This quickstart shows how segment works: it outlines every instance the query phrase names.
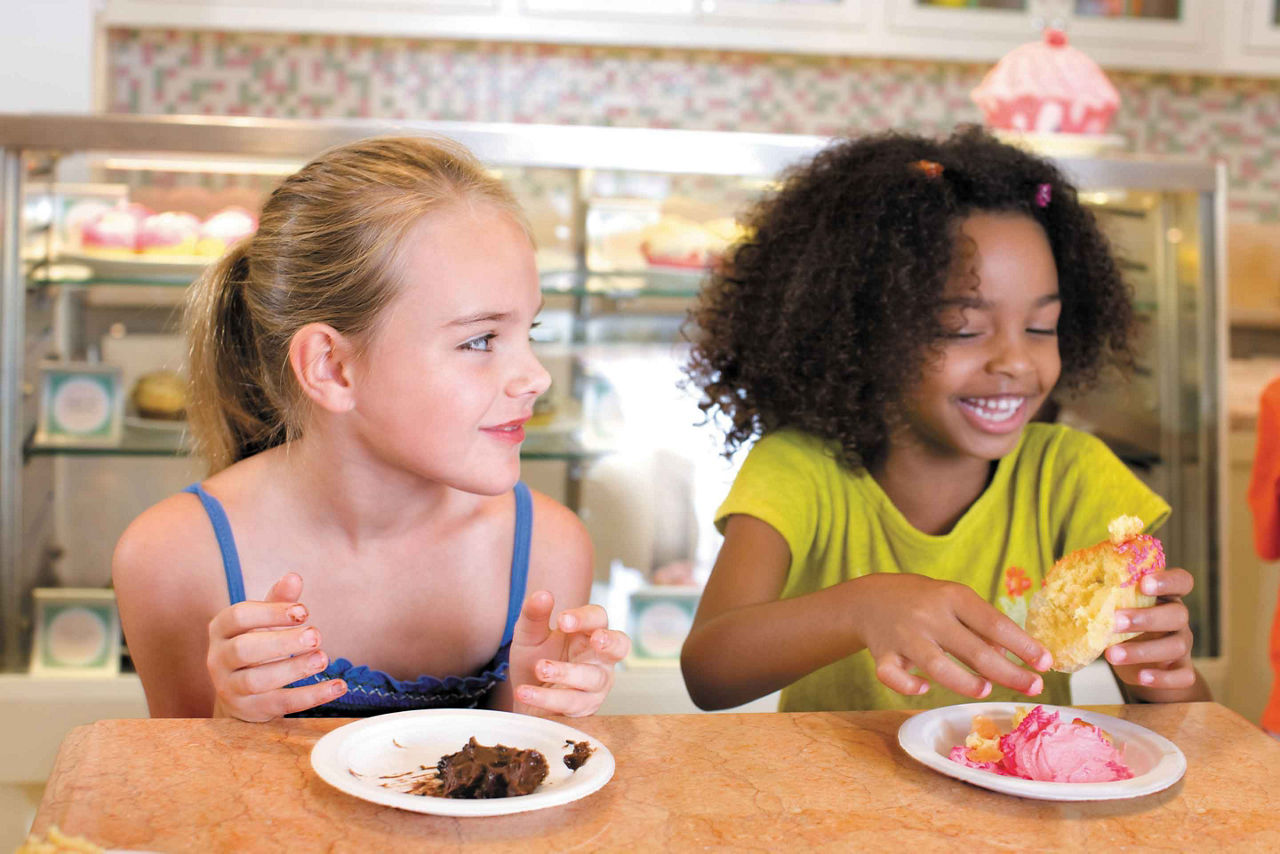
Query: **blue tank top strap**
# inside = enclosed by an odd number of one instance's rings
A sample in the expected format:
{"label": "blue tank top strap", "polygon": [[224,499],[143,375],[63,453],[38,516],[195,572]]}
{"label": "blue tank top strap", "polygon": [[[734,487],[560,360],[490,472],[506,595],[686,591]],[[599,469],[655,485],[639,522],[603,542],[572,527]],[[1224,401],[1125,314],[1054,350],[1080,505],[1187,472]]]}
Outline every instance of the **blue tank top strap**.
{"label": "blue tank top strap", "polygon": [[514,628],[518,620],[526,593],[526,589],[533,519],[532,497],[528,486],[519,480],[515,485],[514,491],[516,504],[514,543],[509,585],[509,603],[506,624],[501,644],[504,647],[512,641]]}
{"label": "blue tank top strap", "polygon": [[199,483],[194,483],[184,489],[183,492],[194,494],[200,501],[211,522],[221,553],[224,571],[226,577],[230,603],[234,605],[245,600],[243,578],[238,554],[230,524],[223,507],[217,499],[205,491]]}

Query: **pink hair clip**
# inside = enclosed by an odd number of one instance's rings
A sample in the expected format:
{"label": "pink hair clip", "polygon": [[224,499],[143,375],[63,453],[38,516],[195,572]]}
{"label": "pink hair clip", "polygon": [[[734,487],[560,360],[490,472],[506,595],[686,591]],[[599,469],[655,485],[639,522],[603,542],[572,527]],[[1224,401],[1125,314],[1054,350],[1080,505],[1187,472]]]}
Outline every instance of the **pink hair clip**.
{"label": "pink hair clip", "polygon": [[1052,193],[1052,185],[1048,183],[1042,183],[1038,185],[1035,197],[1035,202],[1038,207],[1043,208],[1050,204]]}

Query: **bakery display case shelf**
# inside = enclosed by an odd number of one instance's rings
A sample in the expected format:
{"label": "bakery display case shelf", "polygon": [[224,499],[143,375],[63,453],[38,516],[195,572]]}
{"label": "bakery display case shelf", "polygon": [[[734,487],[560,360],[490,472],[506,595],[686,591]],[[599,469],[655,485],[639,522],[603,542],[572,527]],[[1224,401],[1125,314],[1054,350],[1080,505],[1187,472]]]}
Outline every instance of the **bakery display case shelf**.
{"label": "bakery display case shelf", "polygon": [[[119,443],[109,445],[86,443],[80,444],[42,441],[33,435],[24,446],[24,457],[42,456],[117,457],[182,457],[190,455],[191,450],[186,433],[180,421],[172,427],[138,427],[127,422]],[[530,428],[521,451],[521,458],[528,460],[588,461],[610,454],[616,447],[607,440],[595,438],[586,439],[564,432],[543,432]]]}
{"label": "bakery display case shelf", "polygon": [[652,268],[635,270],[596,271],[554,270],[540,273],[544,293],[600,297],[612,299],[659,298],[689,299],[697,295],[707,274],[706,269],[682,270]]}
{"label": "bakery display case shelf", "polygon": [[[647,297],[687,299],[696,296],[706,274],[705,270],[643,269],[639,270],[601,271],[550,270],[540,272],[543,292],[550,295],[588,296],[618,299]],[[136,264],[126,261],[115,261],[106,269],[92,266],[95,262],[80,258],[68,262],[64,257],[54,266],[43,265],[27,273],[27,283],[33,287],[60,286],[152,286],[186,288],[199,276],[202,267],[177,272],[174,268],[182,265]]]}

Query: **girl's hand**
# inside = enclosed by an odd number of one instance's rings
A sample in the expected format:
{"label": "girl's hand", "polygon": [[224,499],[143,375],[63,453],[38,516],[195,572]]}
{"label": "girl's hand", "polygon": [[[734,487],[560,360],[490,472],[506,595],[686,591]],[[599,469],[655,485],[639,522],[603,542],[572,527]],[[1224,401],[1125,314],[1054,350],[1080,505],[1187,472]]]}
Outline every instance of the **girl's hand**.
{"label": "girl's hand", "polygon": [[876,663],[876,676],[888,687],[904,695],[920,695],[929,689],[929,680],[909,672],[912,668],[953,691],[976,699],[990,694],[993,682],[1034,697],[1043,690],[1043,678],[1015,664],[1004,655],[1006,650],[1038,670],[1044,671],[1052,664],[1049,651],[966,585],[905,573],[875,573],[850,581],[851,609],[861,639]]}
{"label": "girl's hand", "polygon": [[308,615],[307,609],[297,602],[303,582],[297,574],[288,573],[272,586],[265,601],[246,601],[224,608],[210,621],[207,666],[215,691],[214,716],[228,716],[251,722],[262,722],[320,705],[345,693],[347,686],[342,680],[331,680],[303,687],[285,688],[288,684],[321,671],[327,666],[328,658],[320,649],[321,641],[317,628],[303,625]]}
{"label": "girl's hand", "polygon": [[526,714],[556,714],[574,717],[591,715],[598,709],[612,686],[614,665],[626,656],[630,648],[629,638],[622,632],[608,629],[607,615],[603,608],[593,604],[567,610],[558,615],[554,631],[548,624],[555,604],[552,593],[538,590],[527,598],[514,631],[510,657],[510,677],[514,690],[514,711]]}
{"label": "girl's hand", "polygon": [[1195,580],[1190,573],[1180,568],[1171,568],[1144,576],[1139,583],[1142,593],[1158,597],[1155,605],[1145,608],[1121,609],[1116,611],[1116,630],[1144,632],[1137,637],[1108,648],[1104,656],[1112,665],[1117,678],[1126,684],[1159,691],[1168,690],[1182,691],[1192,689],[1197,683],[1197,675],[1191,663],[1192,634],[1189,627],[1189,611],[1180,599],[1192,591]]}

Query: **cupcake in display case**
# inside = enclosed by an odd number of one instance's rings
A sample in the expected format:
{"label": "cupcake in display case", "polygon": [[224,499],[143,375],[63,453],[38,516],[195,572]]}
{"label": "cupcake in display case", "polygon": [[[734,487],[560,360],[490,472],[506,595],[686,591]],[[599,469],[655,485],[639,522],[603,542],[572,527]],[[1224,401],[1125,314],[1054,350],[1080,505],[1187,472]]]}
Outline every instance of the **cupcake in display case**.
{"label": "cupcake in display case", "polygon": [[161,255],[190,256],[195,254],[197,240],[200,232],[200,221],[190,213],[175,211],[167,211],[146,217],[140,224],[137,241],[138,251],[144,254]]}
{"label": "cupcake in display case", "polygon": [[223,254],[231,245],[255,232],[258,224],[257,218],[249,211],[239,206],[229,206],[211,215],[199,228],[199,241],[195,251],[200,255],[215,257]]}
{"label": "cupcake in display case", "polygon": [[133,256],[138,251],[138,242],[143,222],[153,214],[151,210],[139,204],[122,204],[102,211],[85,222],[80,231],[81,248],[87,253],[110,256]]}
{"label": "cupcake in display case", "polygon": [[1076,134],[1103,135],[1119,105],[1119,95],[1100,67],[1084,53],[1069,45],[1065,33],[1056,29],[1047,29],[1042,40],[1021,45],[1008,53],[992,68],[971,96],[982,111],[987,126],[997,130],[1037,134]]}

